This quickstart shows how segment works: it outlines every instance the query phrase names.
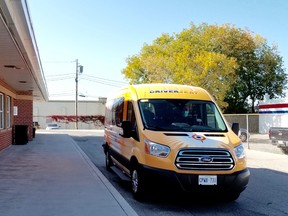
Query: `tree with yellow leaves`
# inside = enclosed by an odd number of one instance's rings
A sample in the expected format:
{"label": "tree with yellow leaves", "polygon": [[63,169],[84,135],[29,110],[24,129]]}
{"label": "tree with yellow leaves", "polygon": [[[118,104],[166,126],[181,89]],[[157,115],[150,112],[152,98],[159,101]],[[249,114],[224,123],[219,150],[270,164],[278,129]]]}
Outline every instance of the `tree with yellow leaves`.
{"label": "tree with yellow leaves", "polygon": [[159,37],[155,39],[151,45],[145,44],[139,54],[132,56],[127,59],[127,67],[122,72],[131,84],[144,83],[173,83],[184,84],[203,87],[209,91],[215,98],[220,107],[229,112],[240,112],[247,111],[247,100],[252,101],[252,108],[255,101],[262,98],[267,92],[271,97],[282,96],[287,80],[282,64],[282,60],[277,53],[277,49],[269,47],[265,39],[258,35],[254,35],[247,30],[243,30],[231,25],[225,25],[219,26],[204,23],[198,26],[191,24],[190,28],[184,30],[177,34],[163,34]]}

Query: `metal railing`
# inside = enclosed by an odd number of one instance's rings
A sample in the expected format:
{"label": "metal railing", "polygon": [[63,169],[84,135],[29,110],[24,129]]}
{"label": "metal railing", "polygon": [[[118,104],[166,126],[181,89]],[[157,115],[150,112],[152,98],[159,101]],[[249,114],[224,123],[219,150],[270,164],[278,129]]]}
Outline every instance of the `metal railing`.
{"label": "metal railing", "polygon": [[239,123],[240,131],[243,131],[247,133],[247,140],[243,142],[247,149],[263,151],[272,153],[283,154],[288,154],[286,149],[272,144],[269,138],[269,127],[288,127],[285,123],[288,124],[288,114],[256,114],[225,114],[224,116],[227,122],[232,123],[234,122]]}

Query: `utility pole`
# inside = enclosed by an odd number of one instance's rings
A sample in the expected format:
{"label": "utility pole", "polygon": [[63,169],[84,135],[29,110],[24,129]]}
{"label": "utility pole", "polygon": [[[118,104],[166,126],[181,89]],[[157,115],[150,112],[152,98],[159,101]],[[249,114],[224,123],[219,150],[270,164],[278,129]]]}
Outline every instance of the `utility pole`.
{"label": "utility pole", "polygon": [[78,60],[77,58],[76,61],[76,76],[75,81],[76,85],[75,100],[75,115],[76,119],[75,124],[75,129],[79,130],[78,129],[78,78],[79,72],[82,73],[83,71],[83,66],[79,65]]}

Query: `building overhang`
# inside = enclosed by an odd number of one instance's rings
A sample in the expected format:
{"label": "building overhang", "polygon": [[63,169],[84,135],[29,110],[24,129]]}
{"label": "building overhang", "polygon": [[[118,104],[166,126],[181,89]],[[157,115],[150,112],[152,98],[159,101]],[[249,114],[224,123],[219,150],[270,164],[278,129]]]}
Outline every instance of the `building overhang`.
{"label": "building overhang", "polygon": [[33,100],[46,101],[48,100],[48,94],[47,87],[42,67],[37,45],[29,12],[26,0],[1,0],[0,3],[0,84],[13,92],[17,95],[28,95],[32,96]]}

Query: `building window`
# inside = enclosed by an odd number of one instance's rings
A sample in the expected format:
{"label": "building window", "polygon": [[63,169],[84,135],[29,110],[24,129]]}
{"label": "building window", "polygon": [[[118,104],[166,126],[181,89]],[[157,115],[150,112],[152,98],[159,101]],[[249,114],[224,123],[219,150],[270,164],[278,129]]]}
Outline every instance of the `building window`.
{"label": "building window", "polygon": [[6,127],[6,128],[10,128],[11,124],[11,97],[9,96],[7,96],[7,104],[6,102],[7,106],[6,108],[7,112]]}
{"label": "building window", "polygon": [[3,129],[4,127],[4,105],[3,94],[0,94],[0,129]]}

